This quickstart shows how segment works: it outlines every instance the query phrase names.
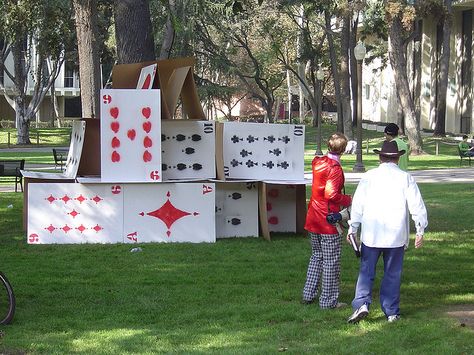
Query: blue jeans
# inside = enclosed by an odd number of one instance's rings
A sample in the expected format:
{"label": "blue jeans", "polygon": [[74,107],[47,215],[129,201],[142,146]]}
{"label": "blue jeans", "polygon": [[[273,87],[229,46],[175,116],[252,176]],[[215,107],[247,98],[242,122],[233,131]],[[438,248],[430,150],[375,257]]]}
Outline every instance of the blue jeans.
{"label": "blue jeans", "polygon": [[356,310],[365,303],[369,306],[372,301],[372,290],[376,272],[376,265],[380,256],[383,255],[384,267],[384,273],[380,288],[380,302],[382,310],[387,317],[391,315],[398,315],[400,312],[399,306],[400,300],[400,290],[401,278],[404,254],[404,247],[392,248],[374,248],[366,246],[362,243],[361,248],[361,257],[360,270],[356,287],[355,296],[352,302],[353,309]]}

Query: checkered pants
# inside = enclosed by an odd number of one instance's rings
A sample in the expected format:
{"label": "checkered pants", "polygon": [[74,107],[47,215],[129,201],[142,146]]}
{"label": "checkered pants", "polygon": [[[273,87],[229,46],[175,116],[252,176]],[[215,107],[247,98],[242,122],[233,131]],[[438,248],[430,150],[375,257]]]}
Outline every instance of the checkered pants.
{"label": "checkered pants", "polygon": [[303,299],[307,301],[311,301],[315,298],[320,280],[322,280],[321,294],[319,300],[319,304],[321,308],[331,308],[335,307],[338,301],[339,293],[340,261],[342,242],[342,238],[340,235],[318,234],[308,233],[311,238],[312,253],[309,262],[306,281],[303,292]]}

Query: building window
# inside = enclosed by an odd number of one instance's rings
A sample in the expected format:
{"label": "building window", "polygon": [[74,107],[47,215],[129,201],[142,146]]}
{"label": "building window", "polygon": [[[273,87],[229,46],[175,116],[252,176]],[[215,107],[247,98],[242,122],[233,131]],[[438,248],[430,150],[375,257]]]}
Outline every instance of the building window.
{"label": "building window", "polygon": [[370,85],[365,85],[365,96],[366,100],[369,100],[370,98]]}
{"label": "building window", "polygon": [[70,88],[74,87],[74,64],[73,62],[67,61],[65,64],[64,84],[64,87]]}

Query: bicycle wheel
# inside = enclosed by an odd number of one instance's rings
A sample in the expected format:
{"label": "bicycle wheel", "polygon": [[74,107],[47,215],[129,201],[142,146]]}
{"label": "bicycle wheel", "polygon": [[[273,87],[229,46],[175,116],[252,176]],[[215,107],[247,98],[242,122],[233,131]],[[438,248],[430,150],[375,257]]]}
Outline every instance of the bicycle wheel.
{"label": "bicycle wheel", "polygon": [[4,274],[0,272],[0,324],[9,324],[14,316],[15,308],[15,299],[14,295],[13,290],[8,280]]}

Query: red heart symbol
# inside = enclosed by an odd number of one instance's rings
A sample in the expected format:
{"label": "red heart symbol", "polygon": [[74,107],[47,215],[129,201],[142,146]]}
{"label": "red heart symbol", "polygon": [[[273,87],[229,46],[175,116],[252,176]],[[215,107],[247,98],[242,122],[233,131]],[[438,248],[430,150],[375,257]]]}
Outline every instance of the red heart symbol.
{"label": "red heart symbol", "polygon": [[268,223],[271,224],[275,225],[279,223],[279,221],[278,217],[274,216],[273,216],[268,219]]}
{"label": "red heart symbol", "polygon": [[152,155],[148,150],[145,150],[144,154],[143,152],[143,161],[146,162],[150,162],[152,159]]}
{"label": "red heart symbol", "polygon": [[115,121],[112,121],[110,126],[113,132],[116,133],[119,131],[120,126],[119,122]]}
{"label": "red heart symbol", "polygon": [[134,129],[130,129],[129,131],[128,129],[127,135],[129,139],[133,141],[135,139],[136,135],[136,131]]}
{"label": "red heart symbol", "polygon": [[148,122],[144,122],[143,125],[143,130],[147,133],[149,133],[151,130],[151,122],[147,121]]}
{"label": "red heart symbol", "polygon": [[151,76],[152,75],[148,74],[147,75],[144,82],[142,86],[142,89],[148,89],[150,85],[151,80]]}
{"label": "red heart symbol", "polygon": [[151,113],[151,108],[149,107],[144,107],[142,110],[142,114],[147,120],[150,117]]}
{"label": "red heart symbol", "polygon": [[118,119],[117,118],[119,114],[119,109],[116,107],[112,107],[110,110],[110,114],[114,119]]}
{"label": "red heart symbol", "polygon": [[145,148],[149,148],[152,147],[153,143],[152,139],[150,139],[147,135],[144,139],[143,144]]}
{"label": "red heart symbol", "polygon": [[120,155],[117,151],[113,151],[111,158],[112,162],[119,162],[120,160]]}
{"label": "red heart symbol", "polygon": [[111,144],[112,148],[116,148],[120,147],[120,141],[117,137],[113,137]]}

